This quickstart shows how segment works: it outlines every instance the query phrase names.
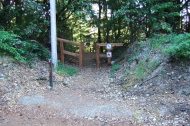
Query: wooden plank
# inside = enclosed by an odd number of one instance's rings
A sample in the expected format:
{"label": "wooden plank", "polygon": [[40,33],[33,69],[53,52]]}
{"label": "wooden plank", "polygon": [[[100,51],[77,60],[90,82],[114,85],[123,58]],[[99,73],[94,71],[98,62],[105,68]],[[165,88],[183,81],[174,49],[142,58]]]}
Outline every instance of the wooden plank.
{"label": "wooden plank", "polygon": [[106,58],[107,57],[106,54],[99,54],[99,57],[102,58]]}
{"label": "wooden plank", "polygon": [[[121,43],[110,43],[108,44],[112,44],[112,46],[123,46],[125,44]],[[96,43],[96,45],[101,46],[106,46],[108,43]]]}
{"label": "wooden plank", "polygon": [[66,43],[72,44],[80,46],[81,43],[79,43],[71,41],[65,39],[57,38],[58,41]]}
{"label": "wooden plank", "polygon": [[61,62],[64,63],[64,56],[63,49],[64,51],[64,46],[63,42],[60,42],[60,54]]}
{"label": "wooden plank", "polygon": [[63,49],[63,53],[69,55],[76,56],[74,57],[79,57],[79,54],[78,53],[74,53],[64,50]]}

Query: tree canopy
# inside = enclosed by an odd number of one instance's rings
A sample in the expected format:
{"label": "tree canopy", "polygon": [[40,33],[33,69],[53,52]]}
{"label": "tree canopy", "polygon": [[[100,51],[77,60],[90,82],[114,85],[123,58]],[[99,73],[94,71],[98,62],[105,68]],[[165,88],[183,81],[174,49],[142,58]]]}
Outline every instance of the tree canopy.
{"label": "tree canopy", "polygon": [[[149,37],[156,33],[167,33],[176,32],[174,33],[190,32],[190,17],[189,8],[190,0],[56,0],[57,12],[56,11],[57,27],[57,36],[63,38],[80,42],[85,42],[89,37],[93,42],[106,43],[104,42],[121,43],[130,43],[140,39]],[[24,40],[34,40],[38,41],[42,44],[49,45],[50,31],[50,4],[48,0],[0,0],[0,28],[14,33],[19,35]]]}

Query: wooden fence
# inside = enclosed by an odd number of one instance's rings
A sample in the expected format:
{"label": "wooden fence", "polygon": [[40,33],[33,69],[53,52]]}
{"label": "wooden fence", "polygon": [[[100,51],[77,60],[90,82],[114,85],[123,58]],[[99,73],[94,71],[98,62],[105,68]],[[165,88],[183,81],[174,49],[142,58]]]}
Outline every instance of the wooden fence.
{"label": "wooden fence", "polygon": [[[104,46],[107,46],[108,43],[102,43],[96,43],[96,64],[98,69],[100,66],[100,58],[105,58],[108,56],[105,54],[100,54],[100,47],[102,46],[106,47]],[[109,43],[110,44],[113,46],[111,47],[118,46],[123,46],[123,43],[113,43]],[[111,64],[111,58],[108,58],[108,64]],[[111,52],[111,49],[107,49],[107,52]]]}
{"label": "wooden fence", "polygon": [[[83,56],[84,44],[83,43],[79,43],[71,41],[65,39],[57,38],[57,39],[60,43],[60,52],[61,62],[64,63],[65,58],[65,54],[70,55],[76,57],[80,58],[79,59],[79,66],[82,67],[83,65]],[[64,49],[64,43],[67,43],[79,46],[79,53],[75,53],[67,51]]]}

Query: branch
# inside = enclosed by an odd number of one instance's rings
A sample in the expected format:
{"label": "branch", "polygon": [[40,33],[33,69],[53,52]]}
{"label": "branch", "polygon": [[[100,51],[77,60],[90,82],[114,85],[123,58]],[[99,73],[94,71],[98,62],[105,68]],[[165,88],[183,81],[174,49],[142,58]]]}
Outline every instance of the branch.
{"label": "branch", "polygon": [[158,77],[158,75],[156,75],[148,79],[137,85],[138,86],[140,86],[146,82],[147,82],[156,77]]}
{"label": "branch", "polygon": [[67,7],[71,4],[71,0],[69,0],[67,5],[61,9],[62,10],[57,13],[57,17],[59,17],[63,11],[67,8],[69,8]]}

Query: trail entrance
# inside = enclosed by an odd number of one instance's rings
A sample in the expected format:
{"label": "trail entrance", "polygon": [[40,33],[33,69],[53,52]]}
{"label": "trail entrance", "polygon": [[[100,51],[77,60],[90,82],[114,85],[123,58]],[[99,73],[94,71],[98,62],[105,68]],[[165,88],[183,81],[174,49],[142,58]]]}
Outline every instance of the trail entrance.
{"label": "trail entrance", "polygon": [[[90,52],[84,52],[85,48],[83,43],[79,43],[63,39],[59,38],[58,37],[58,41],[60,42],[60,58],[62,63],[66,62],[65,61],[65,54],[73,56],[78,58],[79,66],[82,67],[83,65],[88,66],[94,66],[96,63],[97,68],[101,67],[100,66],[100,58],[105,58],[109,59],[107,61],[108,65],[111,64],[112,53],[111,51],[113,46],[123,46],[123,43],[94,43],[92,51],[91,53],[91,49],[90,47]],[[78,46],[78,53],[74,53],[72,52],[66,51],[64,47],[64,43],[67,43]],[[100,54],[100,47],[106,47],[107,50],[106,54]],[[74,61],[74,62],[78,62],[77,61],[76,59],[72,61]],[[94,49],[96,51],[94,54]],[[88,45],[86,44],[86,46],[90,46]]]}

